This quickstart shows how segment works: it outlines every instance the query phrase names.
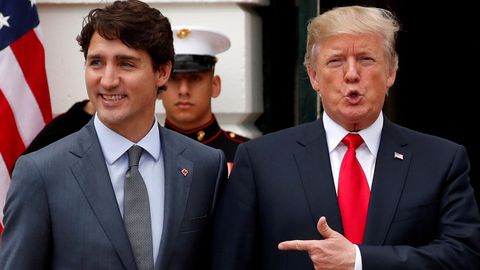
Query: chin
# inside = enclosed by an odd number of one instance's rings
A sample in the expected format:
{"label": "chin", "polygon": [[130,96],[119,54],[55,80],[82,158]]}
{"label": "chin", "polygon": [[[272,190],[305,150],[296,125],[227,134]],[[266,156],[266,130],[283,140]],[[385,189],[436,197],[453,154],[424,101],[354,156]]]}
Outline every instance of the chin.
{"label": "chin", "polygon": [[125,115],[122,114],[117,111],[105,110],[100,109],[100,110],[97,111],[99,119],[103,121],[101,122],[106,122],[114,124],[117,124],[123,122],[125,119]]}

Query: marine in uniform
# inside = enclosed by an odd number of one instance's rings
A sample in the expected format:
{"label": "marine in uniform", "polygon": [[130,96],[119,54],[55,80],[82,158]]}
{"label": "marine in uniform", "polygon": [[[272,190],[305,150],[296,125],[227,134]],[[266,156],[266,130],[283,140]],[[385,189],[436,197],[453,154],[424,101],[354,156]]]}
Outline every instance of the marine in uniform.
{"label": "marine in uniform", "polygon": [[174,34],[175,60],[173,72],[167,85],[167,90],[162,92],[159,97],[162,101],[166,114],[165,127],[174,130],[209,146],[223,150],[226,156],[230,170],[233,163],[235,151],[238,145],[250,139],[232,132],[221,129],[211,109],[211,99],[219,96],[221,89],[221,77],[215,74],[216,55],[225,51],[230,47],[230,41],[226,35],[204,27],[194,26],[174,26],[172,29]]}

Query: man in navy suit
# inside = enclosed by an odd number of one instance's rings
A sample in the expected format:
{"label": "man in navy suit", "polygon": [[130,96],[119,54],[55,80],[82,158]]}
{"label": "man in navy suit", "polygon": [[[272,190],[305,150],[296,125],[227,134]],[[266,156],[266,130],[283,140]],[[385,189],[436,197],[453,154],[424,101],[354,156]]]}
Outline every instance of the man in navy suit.
{"label": "man in navy suit", "polygon": [[[246,269],[376,269],[402,270],[411,269],[480,269],[480,219],[472,188],[469,182],[469,161],[464,147],[449,141],[403,128],[389,121],[381,112],[388,90],[394,84],[398,63],[395,47],[395,35],[399,27],[393,15],[386,10],[355,6],[334,9],[314,18],[309,25],[305,63],[311,84],[321,97],[325,113],[317,121],[261,137],[239,146],[236,155],[234,168],[218,206],[214,221],[213,270]],[[351,173],[350,177],[345,177],[344,157],[347,152],[347,138],[359,138],[360,144],[351,157],[361,166],[360,173]],[[345,189],[346,183],[363,174],[364,195],[344,204],[346,194],[355,192],[361,188]],[[361,232],[360,236],[351,237],[351,230]],[[360,213],[363,205],[366,212],[362,219]]]}
{"label": "man in navy suit", "polygon": [[[226,162],[223,152],[206,146],[160,126],[155,117],[155,108],[158,92],[164,90],[171,72],[174,56],[172,31],[169,21],[157,10],[138,0],[115,1],[105,7],[93,9],[85,19],[83,28],[77,40],[85,57],[85,77],[89,98],[97,110],[93,119],[79,131],[40,150],[21,157],[15,167],[4,211],[4,228],[0,249],[0,270],[59,269],[139,269],[172,270],[209,269],[211,229],[211,221],[218,191],[227,176]],[[136,199],[135,195],[127,195],[126,181],[129,158],[126,152],[134,145],[144,148],[137,166],[142,180],[149,196],[144,200],[149,206],[149,211],[128,219],[134,228],[144,224],[141,220],[150,220],[150,224],[139,234],[151,236],[149,240],[136,245],[124,219],[126,215],[125,206]],[[135,255],[144,250],[144,260]],[[140,267],[139,261],[147,262],[148,267]]]}

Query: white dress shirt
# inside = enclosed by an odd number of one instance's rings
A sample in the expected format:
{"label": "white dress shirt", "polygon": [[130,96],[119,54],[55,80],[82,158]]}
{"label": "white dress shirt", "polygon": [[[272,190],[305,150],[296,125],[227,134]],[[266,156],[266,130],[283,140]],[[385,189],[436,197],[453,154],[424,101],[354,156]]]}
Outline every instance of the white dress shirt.
{"label": "white dress shirt", "polygon": [[[147,135],[136,144],[141,146],[144,150],[139,162],[139,170],[144,180],[149,196],[152,231],[153,253],[154,263],[156,263],[158,253],[162,234],[164,214],[164,191],[165,173],[163,157],[161,149],[160,135],[156,118],[155,121]],[[123,218],[124,186],[125,176],[128,169],[128,157],[126,153],[131,146],[135,144],[126,138],[110,129],[101,122],[95,113],[94,122],[95,130],[96,130],[108,170],[120,212]]]}
{"label": "white dress shirt", "polygon": [[[380,143],[381,133],[383,126],[383,115],[382,112],[371,126],[358,132],[364,141],[356,150],[356,156],[364,172],[370,189],[371,189],[376,159]],[[341,163],[348,148],[341,141],[350,132],[335,122],[324,111],[323,115],[323,119],[330,159],[335,188],[338,196],[338,182]],[[354,270],[362,270],[362,263],[360,250],[357,245],[355,245],[356,253]]]}

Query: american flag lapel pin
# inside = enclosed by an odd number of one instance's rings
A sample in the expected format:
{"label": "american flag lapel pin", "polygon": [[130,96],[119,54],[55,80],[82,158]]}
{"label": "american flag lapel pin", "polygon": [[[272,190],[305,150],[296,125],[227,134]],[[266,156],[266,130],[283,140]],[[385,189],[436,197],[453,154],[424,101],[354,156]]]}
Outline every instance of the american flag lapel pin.
{"label": "american flag lapel pin", "polygon": [[399,152],[394,152],[394,158],[396,159],[403,160],[404,158],[403,154],[397,153]]}
{"label": "american flag lapel pin", "polygon": [[181,173],[184,175],[182,176],[187,176],[189,172],[187,169],[183,168],[181,171]]}

